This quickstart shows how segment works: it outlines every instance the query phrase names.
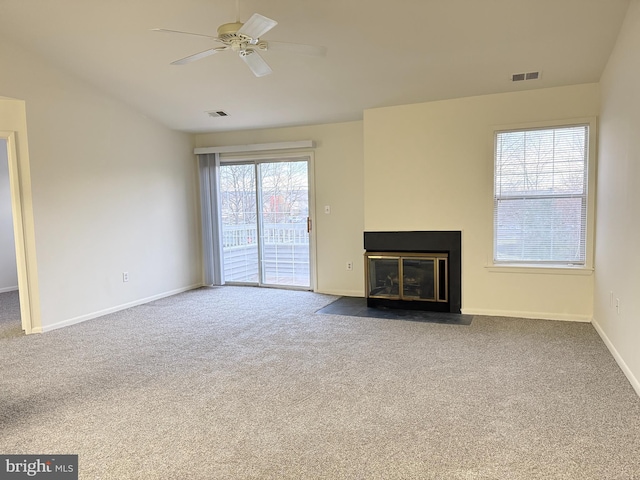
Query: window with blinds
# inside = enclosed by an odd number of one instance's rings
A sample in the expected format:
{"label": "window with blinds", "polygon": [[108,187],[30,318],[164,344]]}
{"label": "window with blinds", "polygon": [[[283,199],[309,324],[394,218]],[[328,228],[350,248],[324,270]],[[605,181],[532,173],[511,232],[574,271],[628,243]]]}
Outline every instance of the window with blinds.
{"label": "window with blinds", "polygon": [[587,228],[587,187],[589,128],[588,124],[559,127],[496,132],[495,141],[494,230],[494,264],[585,265]]}

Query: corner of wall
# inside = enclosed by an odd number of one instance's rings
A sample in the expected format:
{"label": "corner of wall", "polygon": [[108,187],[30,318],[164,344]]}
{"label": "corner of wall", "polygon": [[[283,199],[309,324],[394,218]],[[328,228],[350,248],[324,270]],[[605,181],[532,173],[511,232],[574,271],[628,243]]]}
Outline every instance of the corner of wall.
{"label": "corner of wall", "polygon": [[640,381],[635,376],[615,347],[595,318],[592,323],[597,332],[609,350],[619,366],[631,384],[638,396],[640,396]]}

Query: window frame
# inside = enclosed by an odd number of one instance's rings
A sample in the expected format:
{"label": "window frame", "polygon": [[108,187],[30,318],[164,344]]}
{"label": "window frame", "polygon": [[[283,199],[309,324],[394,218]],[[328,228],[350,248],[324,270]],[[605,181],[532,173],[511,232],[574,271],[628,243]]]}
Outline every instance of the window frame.
{"label": "window frame", "polygon": [[[564,120],[541,122],[533,122],[521,124],[498,125],[492,126],[491,179],[492,184],[491,209],[491,244],[490,263],[486,266],[492,271],[500,272],[533,273],[590,274],[593,270],[594,235],[595,213],[595,182],[597,139],[597,117],[582,117]],[[584,264],[574,264],[559,262],[529,263],[525,261],[509,262],[499,262],[495,261],[496,247],[496,226],[495,222],[496,208],[496,166],[497,141],[499,133],[569,127],[584,126],[588,127],[586,176],[586,231],[585,260]]]}

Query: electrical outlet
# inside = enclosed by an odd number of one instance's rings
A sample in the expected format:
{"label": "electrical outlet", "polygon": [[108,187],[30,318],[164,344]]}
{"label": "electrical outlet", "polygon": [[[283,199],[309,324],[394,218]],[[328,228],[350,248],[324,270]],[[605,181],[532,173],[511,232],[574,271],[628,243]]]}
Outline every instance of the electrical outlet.
{"label": "electrical outlet", "polygon": [[346,261],[346,270],[348,271],[352,271],[353,269],[353,263],[352,261],[348,261],[347,263]]}
{"label": "electrical outlet", "polygon": [[122,275],[122,281],[124,282],[128,282],[129,280],[129,272],[123,272]]}

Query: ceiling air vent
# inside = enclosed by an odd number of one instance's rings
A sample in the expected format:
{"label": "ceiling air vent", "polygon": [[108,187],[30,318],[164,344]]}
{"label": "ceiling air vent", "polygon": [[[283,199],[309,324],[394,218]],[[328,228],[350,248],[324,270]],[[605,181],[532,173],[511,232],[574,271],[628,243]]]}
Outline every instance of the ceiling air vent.
{"label": "ceiling air vent", "polygon": [[511,81],[514,82],[524,81],[531,80],[535,80],[539,79],[541,75],[539,71],[535,71],[531,72],[512,74],[511,77]]}
{"label": "ceiling air vent", "polygon": [[206,112],[209,116],[213,118],[220,117],[225,117],[229,115],[224,111],[220,110],[217,111],[212,111]]}

